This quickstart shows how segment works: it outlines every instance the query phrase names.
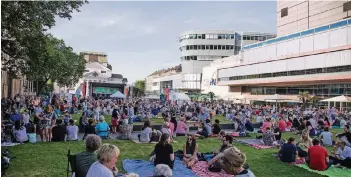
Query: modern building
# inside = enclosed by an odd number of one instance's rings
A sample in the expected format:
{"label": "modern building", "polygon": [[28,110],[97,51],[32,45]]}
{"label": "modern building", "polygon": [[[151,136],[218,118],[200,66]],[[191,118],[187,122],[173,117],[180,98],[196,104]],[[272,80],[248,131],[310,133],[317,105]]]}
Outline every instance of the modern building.
{"label": "modern building", "polygon": [[190,31],[187,31],[181,34],[179,38],[180,45],[182,72],[182,83],[181,90],[189,92],[199,92],[201,89],[202,75],[203,67],[209,66],[211,62],[219,59],[238,54],[241,49],[243,45],[249,44],[260,41],[264,41],[275,37],[275,35],[266,33],[239,33],[235,31],[223,30],[194,30]]}
{"label": "modern building", "polygon": [[153,73],[147,77],[146,76],[145,83],[145,90],[146,94],[159,94],[164,93],[166,87],[167,88],[173,90],[177,90],[181,89],[182,85],[182,75],[181,73],[182,69],[181,65],[177,65],[177,66],[171,68],[165,69],[160,70]]}
{"label": "modern building", "polygon": [[342,20],[351,17],[351,1],[349,0],[318,1],[314,0],[294,1],[282,1],[278,0],[277,3],[277,37],[281,36],[316,27]]}
{"label": "modern building", "polygon": [[83,52],[80,52],[80,55],[83,56],[87,63],[88,62],[97,62],[107,67],[108,65],[107,58],[107,54],[106,54],[102,52],[92,52],[87,51]]}
{"label": "modern building", "polygon": [[[224,99],[236,97],[247,100],[259,100],[264,101],[267,95],[278,94],[288,99],[298,100],[298,96],[299,92],[307,91],[312,95],[323,97],[329,97],[341,95],[346,95],[351,96],[351,19],[345,19],[343,20],[318,26],[286,35],[283,35],[273,39],[244,46],[241,52],[242,60],[234,57],[228,58],[226,64],[212,63],[213,68],[207,68],[204,71],[208,80],[214,79],[217,81],[202,92],[207,92],[212,90],[223,89],[218,94]],[[237,61],[242,61],[239,65]]]}

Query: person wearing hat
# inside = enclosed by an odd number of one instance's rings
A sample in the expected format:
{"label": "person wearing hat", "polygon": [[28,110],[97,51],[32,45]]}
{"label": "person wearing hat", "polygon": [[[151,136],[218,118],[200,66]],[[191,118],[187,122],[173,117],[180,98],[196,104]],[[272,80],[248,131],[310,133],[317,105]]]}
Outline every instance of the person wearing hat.
{"label": "person wearing hat", "polygon": [[105,121],[104,116],[101,115],[99,118],[99,122],[96,126],[96,131],[98,136],[99,136],[103,139],[107,139],[108,137],[109,126]]}

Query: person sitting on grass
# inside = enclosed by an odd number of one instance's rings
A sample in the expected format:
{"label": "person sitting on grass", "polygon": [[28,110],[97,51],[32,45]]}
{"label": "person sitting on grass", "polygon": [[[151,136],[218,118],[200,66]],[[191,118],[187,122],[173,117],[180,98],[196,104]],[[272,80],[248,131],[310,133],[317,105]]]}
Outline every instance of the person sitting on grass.
{"label": "person sitting on grass", "polygon": [[278,154],[279,158],[282,162],[288,163],[292,165],[294,164],[296,159],[296,155],[298,154],[297,148],[295,144],[295,138],[291,137],[288,140],[288,142],[282,145],[280,149]]}
{"label": "person sitting on grass", "polygon": [[108,135],[109,133],[108,131],[110,130],[109,126],[105,121],[104,116],[100,115],[102,116],[99,116],[99,122],[96,126],[95,128],[96,128],[97,135],[99,136],[103,139],[108,139]]}
{"label": "person sitting on grass", "polygon": [[162,134],[160,140],[156,145],[154,150],[155,154],[154,165],[156,166],[159,164],[163,164],[167,165],[172,169],[173,169],[174,163],[174,158],[175,160],[174,154],[173,147],[170,143],[171,140],[169,134]]}
{"label": "person sitting on grass", "polygon": [[233,141],[233,137],[230,135],[224,135],[222,139],[221,138],[222,144],[219,150],[219,151],[214,150],[212,154],[205,155],[204,158],[208,161],[208,165],[210,169],[208,170],[213,171],[220,171],[219,169],[221,168],[220,165],[219,161],[216,161],[222,157],[222,153],[227,149],[233,147],[232,143]]}
{"label": "person sitting on grass", "polygon": [[75,121],[72,119],[69,120],[69,124],[66,128],[67,132],[67,141],[74,141],[78,140],[78,133],[79,129],[78,126],[75,125]]}
{"label": "person sitting on grass", "polygon": [[184,135],[188,134],[189,130],[189,128],[187,124],[185,122],[185,117],[183,116],[181,116],[179,121],[177,122],[176,131],[176,136],[186,136]]}
{"label": "person sitting on grass", "polygon": [[203,138],[205,138],[209,137],[209,136],[211,132],[211,126],[209,125],[210,121],[209,119],[206,119],[205,124],[203,121],[201,124],[202,131],[200,133],[200,131],[195,134],[195,136]]}
{"label": "person sitting on grass", "polygon": [[144,126],[143,126],[141,134],[138,135],[138,138],[140,142],[149,142],[151,141],[152,131],[151,125],[150,121],[145,121],[144,124]]}
{"label": "person sitting on grass", "polygon": [[323,171],[327,170],[332,164],[329,160],[328,153],[326,149],[324,147],[320,146],[320,141],[317,139],[313,139],[312,144],[313,142],[313,146],[308,149],[308,157],[309,157],[306,161],[309,167],[314,170]]}
{"label": "person sitting on grass", "polygon": [[280,134],[278,133],[274,133],[272,132],[270,127],[267,127],[265,132],[264,132],[262,137],[262,141],[265,146],[273,146],[277,144],[277,142],[275,140],[275,136]]}
{"label": "person sitting on grass", "polygon": [[86,177],[87,174],[90,167],[93,163],[97,161],[97,156],[96,152],[100,147],[102,143],[100,137],[96,135],[91,134],[87,136],[85,141],[86,149],[85,151],[80,153],[76,154],[76,172],[75,177]]}
{"label": "person sitting on grass", "polygon": [[153,177],[172,177],[172,171],[169,166],[168,166],[164,164],[159,164],[155,167]]}
{"label": "person sitting on grass", "polygon": [[26,129],[23,125],[22,127],[20,120],[16,120],[18,121],[15,121],[15,126],[13,128],[13,136],[16,142],[21,143],[23,143],[28,142],[28,138]]}
{"label": "person sitting on grass", "polygon": [[131,135],[132,129],[131,125],[128,124],[128,120],[127,119],[123,119],[122,122],[123,123],[119,126],[119,130],[120,134],[118,138],[118,139],[125,140],[129,140],[131,139]]}
{"label": "person sitting on grass", "polygon": [[171,133],[172,138],[174,135],[175,127],[174,123],[172,123],[170,118],[166,118],[165,121],[168,122]]}
{"label": "person sitting on grass", "polygon": [[351,148],[347,146],[346,147],[346,142],[342,140],[339,140],[336,144],[337,151],[335,152],[335,156],[330,156],[330,158],[335,166],[336,167],[342,167],[351,168]]}
{"label": "person sitting on grass", "polygon": [[336,137],[341,139],[344,140],[347,146],[351,147],[351,133],[349,129],[350,129],[349,125],[345,125],[344,129],[344,133],[336,135]]}
{"label": "person sitting on grass", "polygon": [[86,176],[87,177],[112,177],[117,176],[118,172],[118,170],[115,165],[116,165],[117,160],[120,153],[120,151],[117,146],[108,144],[104,144],[98,151],[97,154],[97,158],[98,160],[91,165]]}
{"label": "person sitting on grass", "polygon": [[238,149],[234,147],[233,147],[226,149],[223,153],[223,154],[221,158],[223,166],[223,170],[227,173],[233,175],[235,175],[235,177],[255,177],[255,176],[251,170],[247,169],[244,168],[244,167],[246,160],[246,155]]}
{"label": "person sitting on grass", "polygon": [[308,155],[307,151],[309,150],[307,149],[313,146],[312,141],[312,140],[309,136],[309,134],[307,130],[304,130],[301,135],[300,141],[297,144],[298,156],[301,157],[307,157]]}
{"label": "person sitting on grass", "polygon": [[212,131],[212,135],[217,136],[218,136],[218,135],[221,131],[220,125],[219,127],[220,121],[217,119],[215,119],[215,124],[213,126]]}
{"label": "person sitting on grass", "polygon": [[82,140],[84,140],[87,135],[92,134],[96,134],[96,129],[94,124],[93,126],[94,120],[90,118],[89,120],[88,118],[88,123],[85,127],[85,133]]}
{"label": "person sitting on grass", "polygon": [[196,137],[193,135],[188,135],[187,141],[183,148],[184,158],[183,156],[184,165],[189,168],[191,169],[195,164],[198,160],[197,154],[198,152],[198,145],[196,143]]}
{"label": "person sitting on grass", "polygon": [[332,138],[333,134],[330,132],[329,131],[329,127],[324,127],[324,130],[319,136],[320,141],[322,145],[327,146],[332,146],[334,144]]}
{"label": "person sitting on grass", "polygon": [[172,137],[171,131],[169,127],[169,123],[168,122],[164,122],[161,129],[161,133],[164,133],[168,134]]}
{"label": "person sitting on grass", "polygon": [[56,122],[56,127],[55,125],[52,129],[52,141],[55,142],[61,141],[65,141],[66,129],[63,125],[62,123],[63,123],[62,119],[58,119]]}

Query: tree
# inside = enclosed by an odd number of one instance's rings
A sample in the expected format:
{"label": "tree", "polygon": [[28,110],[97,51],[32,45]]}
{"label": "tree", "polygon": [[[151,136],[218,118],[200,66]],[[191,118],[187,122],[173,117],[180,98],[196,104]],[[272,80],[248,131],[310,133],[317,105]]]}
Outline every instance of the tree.
{"label": "tree", "polygon": [[303,106],[304,108],[310,99],[312,97],[310,96],[308,91],[302,91],[304,92],[299,92],[299,96],[298,94],[299,99],[303,102]]}
{"label": "tree", "polygon": [[212,103],[213,101],[213,99],[215,95],[213,92],[209,92],[210,100]]}
{"label": "tree", "polygon": [[51,35],[42,35],[41,37],[37,36],[27,41],[37,41],[33,45],[33,47],[28,49],[27,55],[31,59],[26,62],[24,73],[29,79],[34,81],[38,81],[38,87],[37,94],[40,94],[42,90],[50,79],[51,83],[56,82],[61,86],[65,86],[69,87],[73,85],[78,82],[79,78],[83,76],[85,65],[85,61],[83,57],[73,52],[72,48],[65,45],[64,41],[56,38]]}
{"label": "tree", "polygon": [[50,28],[55,25],[55,17],[66,18],[70,19],[72,18],[71,14],[75,11],[79,11],[79,7],[88,1],[3,1],[1,4],[1,52],[9,56],[9,58],[2,58],[2,69],[8,71],[11,75],[15,76],[22,73],[27,66],[27,62],[33,59],[28,56],[28,52],[34,46],[31,44],[39,42],[33,41],[27,41],[28,39],[41,38],[46,32]]}
{"label": "tree", "polygon": [[136,90],[136,95],[134,96],[139,97],[145,95],[145,81],[143,80],[138,80],[134,83],[133,87],[134,85],[134,90]]}

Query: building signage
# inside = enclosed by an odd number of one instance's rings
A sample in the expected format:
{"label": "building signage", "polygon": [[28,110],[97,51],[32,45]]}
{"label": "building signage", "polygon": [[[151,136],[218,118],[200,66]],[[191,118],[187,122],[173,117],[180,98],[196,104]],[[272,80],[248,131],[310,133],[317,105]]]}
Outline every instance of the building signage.
{"label": "building signage", "polygon": [[212,78],[210,82],[210,85],[214,85],[215,87],[216,83],[216,79],[214,79]]}

